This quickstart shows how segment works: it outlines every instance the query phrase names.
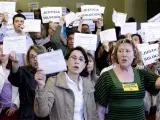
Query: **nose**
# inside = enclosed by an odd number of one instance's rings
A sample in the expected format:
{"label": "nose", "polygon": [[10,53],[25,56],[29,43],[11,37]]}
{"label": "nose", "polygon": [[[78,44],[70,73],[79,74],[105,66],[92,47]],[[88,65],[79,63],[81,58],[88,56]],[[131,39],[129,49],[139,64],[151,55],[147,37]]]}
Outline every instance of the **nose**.
{"label": "nose", "polygon": [[125,57],[127,55],[126,50],[125,52],[124,50],[122,55]]}

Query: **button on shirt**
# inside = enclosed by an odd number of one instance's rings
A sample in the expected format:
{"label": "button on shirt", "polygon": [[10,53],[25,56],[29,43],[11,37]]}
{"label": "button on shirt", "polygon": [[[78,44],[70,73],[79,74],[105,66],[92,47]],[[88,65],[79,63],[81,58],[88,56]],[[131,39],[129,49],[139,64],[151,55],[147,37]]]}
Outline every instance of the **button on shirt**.
{"label": "button on shirt", "polygon": [[81,77],[80,76],[79,83],[79,89],[77,86],[73,81],[73,79],[72,81],[66,73],[66,78],[68,87],[73,91],[75,99],[75,103],[74,106],[75,104],[74,109],[74,120],[84,120],[84,111],[83,113],[84,109],[84,105],[83,94],[83,82]]}

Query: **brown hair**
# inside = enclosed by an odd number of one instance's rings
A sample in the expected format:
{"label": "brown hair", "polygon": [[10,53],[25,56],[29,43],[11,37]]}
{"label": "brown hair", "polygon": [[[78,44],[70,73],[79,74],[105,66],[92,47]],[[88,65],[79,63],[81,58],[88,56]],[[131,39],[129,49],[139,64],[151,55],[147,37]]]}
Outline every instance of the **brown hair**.
{"label": "brown hair", "polygon": [[30,60],[29,55],[31,50],[33,50],[38,54],[42,54],[46,52],[46,49],[42,46],[36,45],[31,46],[28,50],[27,55],[27,62],[29,66],[30,64]]}
{"label": "brown hair", "polygon": [[114,58],[117,63],[120,63],[118,62],[117,53],[118,49],[120,45],[126,43],[131,45],[133,49],[134,55],[135,57],[132,63],[132,65],[138,64],[137,63],[137,62],[139,58],[139,54],[138,50],[131,40],[127,39],[122,39],[118,41],[116,47],[115,45],[114,54]]}
{"label": "brown hair", "polygon": [[89,58],[91,58],[93,60],[94,64],[93,71],[92,69],[91,76],[91,81],[94,80],[96,80],[97,76],[96,75],[96,64],[95,59],[91,53],[87,52],[88,59]]}

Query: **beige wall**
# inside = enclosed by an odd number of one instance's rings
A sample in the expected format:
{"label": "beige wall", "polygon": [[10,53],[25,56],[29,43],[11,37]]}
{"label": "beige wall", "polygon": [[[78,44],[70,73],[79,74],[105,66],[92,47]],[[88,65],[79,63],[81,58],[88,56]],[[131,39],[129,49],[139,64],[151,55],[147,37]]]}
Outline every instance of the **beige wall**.
{"label": "beige wall", "polygon": [[147,3],[146,2],[148,1],[144,0],[125,0],[125,11],[127,14],[127,18],[132,17],[134,17],[135,18],[137,22],[143,22],[147,21]]}
{"label": "beige wall", "polygon": [[[104,16],[104,22],[105,28],[110,28],[114,27],[114,25],[112,21],[112,15],[113,9],[114,7],[116,11],[121,12],[125,12],[129,15],[126,17],[135,17],[137,21],[142,22],[142,21],[146,21],[147,15],[147,10],[145,0],[17,0],[17,5],[16,9],[22,9],[24,11],[28,11],[28,3],[31,2],[39,2],[39,6],[41,7],[46,6],[66,6],[71,9],[71,10],[76,12],[77,11],[76,4],[77,3],[94,4],[98,4],[102,6],[105,6],[106,8]],[[2,0],[0,0],[0,1],[4,1]]]}

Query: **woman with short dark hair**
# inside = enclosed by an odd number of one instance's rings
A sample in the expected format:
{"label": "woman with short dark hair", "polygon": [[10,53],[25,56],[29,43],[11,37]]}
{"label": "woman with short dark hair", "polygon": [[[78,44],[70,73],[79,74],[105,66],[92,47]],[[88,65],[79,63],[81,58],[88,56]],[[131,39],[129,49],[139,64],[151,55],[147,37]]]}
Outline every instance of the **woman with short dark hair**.
{"label": "woman with short dark hair", "polygon": [[61,72],[55,77],[50,77],[47,81],[47,83],[45,83],[46,79],[43,71],[44,70],[38,69],[36,74],[35,75],[35,79],[37,82],[37,87],[35,101],[35,112],[37,116],[42,117],[49,115],[51,120],[98,120],[96,113],[96,107],[94,99],[94,88],[91,82],[86,78],[88,75],[87,69],[88,59],[87,55],[84,49],[80,47],[75,47],[77,48],[72,49],[70,53],[66,56],[67,70],[67,72]]}

